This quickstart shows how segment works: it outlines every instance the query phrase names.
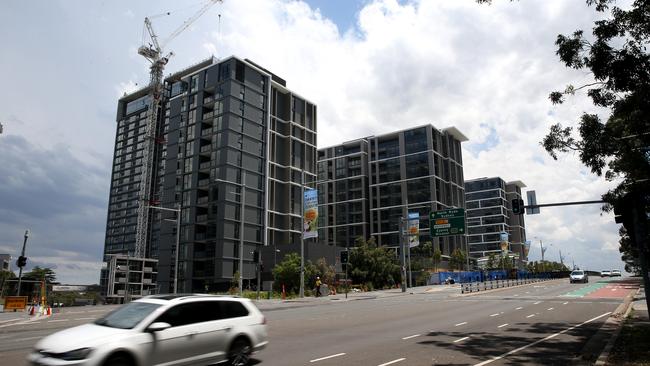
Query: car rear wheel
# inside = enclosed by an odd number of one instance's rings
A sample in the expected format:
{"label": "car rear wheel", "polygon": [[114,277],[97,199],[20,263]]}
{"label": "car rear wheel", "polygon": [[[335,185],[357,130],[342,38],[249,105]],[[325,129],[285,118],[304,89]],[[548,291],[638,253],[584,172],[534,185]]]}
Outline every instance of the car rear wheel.
{"label": "car rear wheel", "polygon": [[250,361],[251,347],[250,342],[243,338],[237,338],[233,343],[230,348],[228,355],[228,365],[235,366],[244,366],[248,365]]}

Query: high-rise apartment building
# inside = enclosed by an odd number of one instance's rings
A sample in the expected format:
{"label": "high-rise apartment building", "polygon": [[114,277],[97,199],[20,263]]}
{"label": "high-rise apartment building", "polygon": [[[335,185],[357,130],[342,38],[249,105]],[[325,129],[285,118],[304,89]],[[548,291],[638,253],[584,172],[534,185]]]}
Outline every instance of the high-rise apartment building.
{"label": "high-rise apartment building", "polygon": [[485,257],[492,253],[501,253],[501,233],[508,233],[508,254],[518,257],[520,261],[527,261],[525,225],[523,215],[513,215],[511,207],[511,201],[516,198],[521,199],[522,195],[521,189],[526,186],[522,181],[505,182],[501,177],[471,179],[465,182],[466,207],[467,211],[467,226],[470,255],[475,258]]}
{"label": "high-rise apartment building", "polygon": [[[153,196],[149,227],[150,231],[146,257],[158,260],[156,290],[162,293],[172,292],[176,278],[178,292],[215,291],[228,289],[238,271],[247,280],[255,277],[254,251],[265,245],[299,243],[301,231],[302,182],[316,182],[316,148],[317,110],[315,105],[288,89],[284,80],[249,60],[230,57],[222,60],[210,59],[165,78],[165,94],[157,127]],[[107,262],[112,255],[134,255],[136,218],[147,112],[149,105],[148,87],[120,98],[118,103],[117,128],[104,254]],[[180,231],[177,236],[176,213],[155,208],[180,208]],[[240,240],[243,240],[244,266],[239,268]],[[107,269],[102,274],[102,283],[107,287],[110,275]],[[179,249],[176,257],[177,239]]]}
{"label": "high-rise apartment building", "polygon": [[465,208],[465,200],[461,143],[468,140],[460,131],[453,127],[439,130],[430,124],[418,127],[364,138],[319,150],[319,178],[320,228],[319,233],[321,241],[339,247],[353,246],[357,237],[375,237],[379,244],[391,247],[399,247],[399,221],[411,212],[418,212],[420,216],[420,242],[431,241],[447,256],[456,248],[464,248],[464,236],[458,236],[430,239],[428,217],[430,212],[454,207]]}

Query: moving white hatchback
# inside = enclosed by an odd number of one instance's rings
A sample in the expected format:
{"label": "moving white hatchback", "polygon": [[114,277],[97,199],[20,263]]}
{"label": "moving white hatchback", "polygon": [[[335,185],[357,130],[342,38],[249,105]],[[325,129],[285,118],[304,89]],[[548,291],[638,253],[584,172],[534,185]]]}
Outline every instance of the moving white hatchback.
{"label": "moving white hatchback", "polygon": [[267,344],[266,319],[250,300],[241,298],[209,295],[159,295],[144,298],[124,305],[92,323],[71,328],[55,333],[40,340],[28,358],[31,365],[147,366],[152,365],[205,365],[222,362],[232,365],[247,365],[251,353],[264,348]]}
{"label": "moving white hatchback", "polygon": [[588,277],[585,271],[579,270],[575,270],[570,273],[570,283],[579,283],[577,282],[584,283],[588,283]]}

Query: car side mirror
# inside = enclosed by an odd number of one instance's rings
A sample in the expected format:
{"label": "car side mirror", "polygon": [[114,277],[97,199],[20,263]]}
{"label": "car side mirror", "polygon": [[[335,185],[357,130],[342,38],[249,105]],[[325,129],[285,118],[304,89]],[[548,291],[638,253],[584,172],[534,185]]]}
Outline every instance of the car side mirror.
{"label": "car side mirror", "polygon": [[146,330],[149,332],[156,332],[164,330],[169,328],[172,326],[168,323],[164,322],[155,322],[148,326]]}

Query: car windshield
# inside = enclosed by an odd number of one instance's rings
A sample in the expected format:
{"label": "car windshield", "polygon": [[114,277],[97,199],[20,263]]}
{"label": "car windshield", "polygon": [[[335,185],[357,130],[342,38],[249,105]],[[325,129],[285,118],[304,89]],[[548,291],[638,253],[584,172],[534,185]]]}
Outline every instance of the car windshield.
{"label": "car windshield", "polygon": [[131,329],[134,327],[161,305],[157,304],[142,302],[133,302],[119,308],[103,317],[98,319],[94,322],[95,324],[109,327],[125,329]]}
{"label": "car windshield", "polygon": [[585,273],[582,271],[574,271],[570,274],[573,275],[582,275]]}

